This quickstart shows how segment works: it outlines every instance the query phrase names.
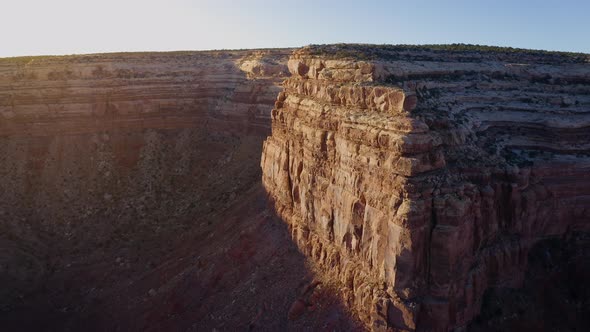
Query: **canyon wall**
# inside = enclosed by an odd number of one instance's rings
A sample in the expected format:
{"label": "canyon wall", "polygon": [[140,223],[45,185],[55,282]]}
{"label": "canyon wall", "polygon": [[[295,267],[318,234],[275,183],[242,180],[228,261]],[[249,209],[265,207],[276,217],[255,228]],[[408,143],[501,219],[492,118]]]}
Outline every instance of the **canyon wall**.
{"label": "canyon wall", "polygon": [[[206,327],[244,328],[256,316],[276,328],[296,327],[285,322],[290,298],[276,304],[277,292],[297,284],[305,268],[282,237],[257,190],[260,176],[277,212],[284,219],[298,248],[322,268],[325,280],[339,280],[342,298],[371,329],[441,331],[465,326],[476,317],[488,290],[522,286],[530,256],[536,259],[533,271],[541,271],[557,254],[578,265],[588,257],[579,253],[577,242],[587,245],[590,221],[590,70],[587,56],[527,51],[504,51],[495,49],[340,45],[299,49],[152,53],[130,53],[0,59],[0,283],[0,322],[15,321],[38,312],[70,314],[80,327],[96,321],[96,329],[191,326],[195,319]],[[252,284],[263,285],[273,281],[273,287],[252,295]],[[239,294],[235,306],[226,300]],[[566,241],[567,250],[554,246]]]}
{"label": "canyon wall", "polygon": [[49,136],[53,134],[74,134],[94,132],[107,129],[190,128],[207,123],[208,128],[218,125],[219,129],[236,133],[264,133],[269,127],[267,106],[275,99],[281,81],[288,73],[284,62],[291,50],[266,50],[150,53],[120,53],[50,57],[28,57],[0,59],[0,132],[1,136]]}
{"label": "canyon wall", "polygon": [[265,141],[261,163],[264,184],[280,216],[288,223],[292,236],[302,252],[311,257],[329,275],[343,283],[342,297],[371,329],[443,331],[466,326],[479,312],[485,291],[495,287],[521,287],[530,249],[539,241],[590,232],[590,65],[588,56],[526,51],[511,52],[493,49],[446,50],[438,47],[336,46],[311,46],[294,52],[288,63],[292,76],[286,80],[272,112],[272,135]]}
{"label": "canyon wall", "polygon": [[163,250],[177,235],[194,228],[196,220],[221,210],[259,182],[260,170],[258,164],[263,139],[270,133],[270,112],[282,81],[289,73],[286,64],[290,50],[247,50],[235,51],[103,54],[50,57],[0,58],[0,279],[4,286],[0,292],[0,310],[34,289],[54,271],[74,262],[91,262],[94,255],[98,264],[107,258],[103,252],[113,249],[116,257],[133,247],[146,252],[155,248]]}

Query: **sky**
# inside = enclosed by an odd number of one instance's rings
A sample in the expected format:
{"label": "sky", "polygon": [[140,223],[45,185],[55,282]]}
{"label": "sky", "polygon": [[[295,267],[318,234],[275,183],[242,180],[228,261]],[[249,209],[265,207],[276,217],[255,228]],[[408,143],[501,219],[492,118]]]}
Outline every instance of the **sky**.
{"label": "sky", "polygon": [[153,51],[298,47],[310,44],[344,43],[397,44],[427,44],[464,43],[590,53],[590,0],[510,0],[481,1],[451,0],[414,1],[380,0],[323,0],[232,0],[0,0],[0,57],[32,55],[97,53],[127,51]]}

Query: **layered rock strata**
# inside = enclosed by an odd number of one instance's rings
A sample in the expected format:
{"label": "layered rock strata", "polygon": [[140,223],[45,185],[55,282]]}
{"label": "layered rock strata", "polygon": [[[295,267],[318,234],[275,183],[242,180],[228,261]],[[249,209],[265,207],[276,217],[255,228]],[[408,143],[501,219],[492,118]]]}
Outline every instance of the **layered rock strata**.
{"label": "layered rock strata", "polygon": [[507,53],[492,49],[443,50],[435,47],[310,46],[295,52],[288,62],[292,77],[287,79],[272,112],[272,134],[264,143],[262,159],[263,182],[279,214],[286,221],[299,248],[344,285],[342,297],[372,329],[443,331],[467,325],[479,312],[484,292],[493,287],[521,287],[529,250],[538,241],[576,232],[590,232],[590,69],[588,56],[521,51]]}
{"label": "layered rock strata", "polygon": [[272,104],[280,88],[279,84],[288,73],[285,62],[290,50],[250,50],[246,51],[175,52],[165,53],[122,53],[52,57],[29,57],[0,59],[0,136],[43,136],[66,133],[88,133],[115,128],[131,129],[136,128],[185,128],[208,122],[209,127],[219,124],[218,129],[248,133],[257,132],[262,133],[269,128],[268,104]]}
{"label": "layered rock strata", "polygon": [[263,138],[270,132],[270,112],[282,81],[289,73],[286,64],[290,50],[231,51],[108,54],[0,59],[0,251],[0,279],[6,287],[0,294],[0,310],[42,283],[50,272],[76,260],[86,261],[88,253],[96,253],[108,247],[166,247],[162,244],[146,244],[148,240],[169,242],[177,234],[194,227],[194,220],[220,210],[258,182],[260,171],[257,166]]}

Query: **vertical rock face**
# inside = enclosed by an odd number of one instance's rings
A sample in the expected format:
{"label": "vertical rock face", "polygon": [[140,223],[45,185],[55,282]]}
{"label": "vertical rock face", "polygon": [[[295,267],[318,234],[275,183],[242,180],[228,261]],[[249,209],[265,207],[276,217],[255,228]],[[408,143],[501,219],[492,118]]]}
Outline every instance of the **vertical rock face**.
{"label": "vertical rock face", "polygon": [[292,76],[286,80],[272,112],[272,134],[264,143],[262,159],[263,183],[300,249],[344,285],[343,298],[372,329],[446,330],[467,325],[479,312],[484,292],[491,287],[519,287],[523,280],[529,251],[539,240],[590,230],[590,64],[585,56],[527,52],[505,53],[493,49],[452,51],[433,48],[345,46],[308,47],[294,52],[288,63]]}

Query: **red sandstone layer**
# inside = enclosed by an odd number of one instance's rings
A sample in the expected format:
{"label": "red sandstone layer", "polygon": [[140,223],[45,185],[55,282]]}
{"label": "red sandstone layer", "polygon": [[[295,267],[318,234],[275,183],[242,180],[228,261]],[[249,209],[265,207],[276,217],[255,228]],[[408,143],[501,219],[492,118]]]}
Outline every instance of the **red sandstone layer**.
{"label": "red sandstone layer", "polygon": [[295,51],[288,63],[293,76],[287,80],[272,113],[273,133],[265,142],[262,160],[263,182],[300,249],[324,267],[327,274],[339,279],[346,288],[345,300],[372,329],[419,330],[446,330],[467,325],[479,312],[484,291],[495,286],[521,286],[530,247],[542,239],[590,229],[590,71],[587,60],[549,54],[480,52],[449,52],[427,49],[349,46],[319,46]]}

